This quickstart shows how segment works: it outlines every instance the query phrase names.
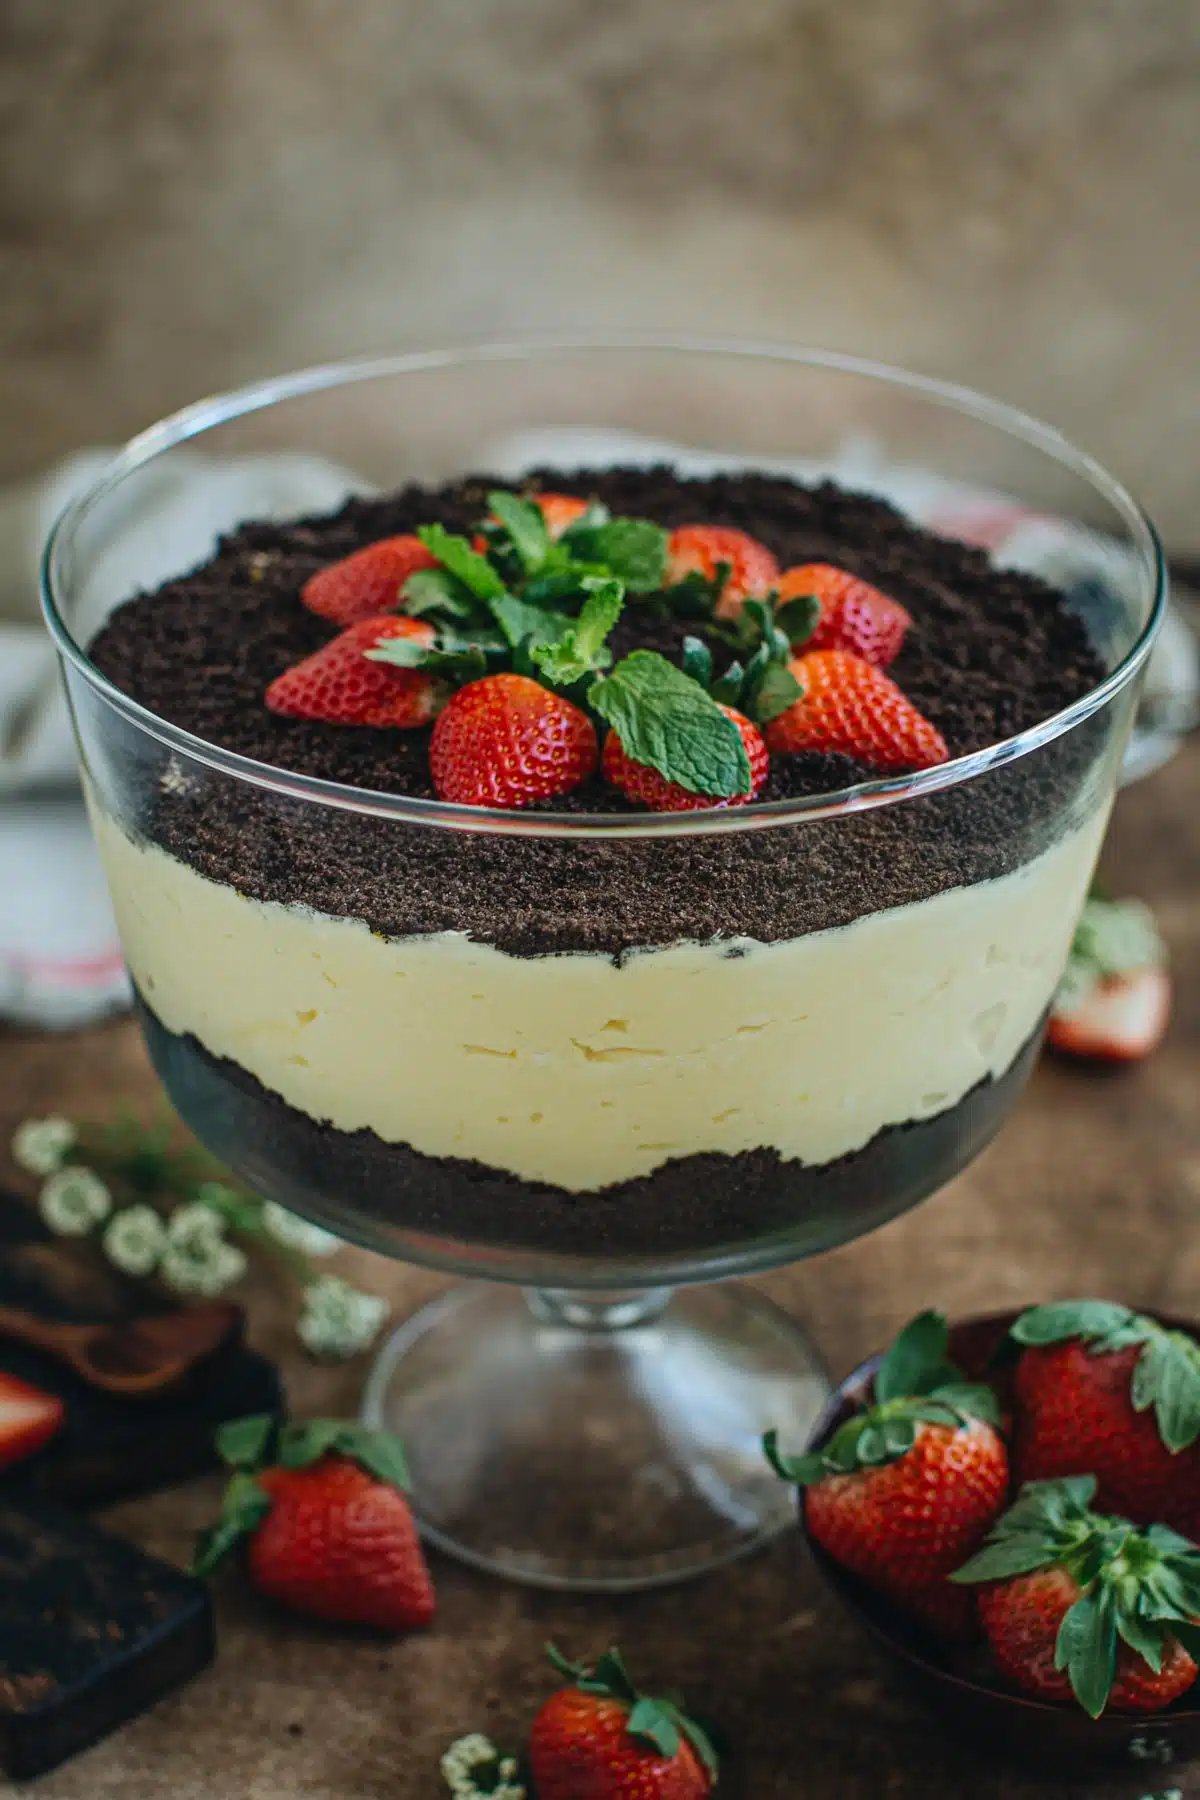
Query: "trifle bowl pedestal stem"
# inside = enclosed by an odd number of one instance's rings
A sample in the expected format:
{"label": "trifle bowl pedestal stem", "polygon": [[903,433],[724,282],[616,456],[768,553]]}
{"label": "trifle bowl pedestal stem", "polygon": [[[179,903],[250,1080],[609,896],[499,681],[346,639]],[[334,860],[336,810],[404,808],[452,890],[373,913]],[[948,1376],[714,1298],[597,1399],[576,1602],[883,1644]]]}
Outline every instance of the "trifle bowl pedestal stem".
{"label": "trifle bowl pedestal stem", "polygon": [[804,1444],[831,1391],[822,1363],[800,1329],[766,1298],[737,1283],[599,1293],[469,1282],[455,1286],[401,1324],[379,1354],[367,1382],[362,1411],[367,1424],[395,1432],[403,1439],[412,1477],[412,1502],[423,1535],[439,1549],[490,1573],[553,1590],[618,1592],[652,1588],[703,1573],[764,1545],[794,1522],[794,1505],[762,1457],[761,1435],[774,1426],[788,1444]]}

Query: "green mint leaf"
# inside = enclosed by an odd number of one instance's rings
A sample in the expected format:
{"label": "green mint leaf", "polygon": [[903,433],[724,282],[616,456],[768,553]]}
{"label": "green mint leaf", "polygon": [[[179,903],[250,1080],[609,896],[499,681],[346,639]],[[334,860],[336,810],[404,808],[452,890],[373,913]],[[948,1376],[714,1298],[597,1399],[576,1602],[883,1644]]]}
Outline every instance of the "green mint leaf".
{"label": "green mint leaf", "polygon": [[740,710],[745,673],[740,662],[734,661],[728,665],[721,677],[709,684],[709,690],[712,698],[720,704],[729,706]]}
{"label": "green mint leaf", "polygon": [[820,617],[821,605],[815,595],[794,597],[777,608],[775,615],[775,623],[786,635],[792,648],[798,648],[812,636]]}
{"label": "green mint leaf", "polygon": [[239,1470],[229,1482],[224,1498],[221,1516],[215,1525],[199,1536],[191,1572],[199,1577],[211,1574],[228,1556],[242,1538],[252,1532],[270,1510],[271,1500],[250,1474]]}
{"label": "green mint leaf", "polygon": [[669,1711],[652,1698],[640,1698],[631,1709],[626,1725],[627,1734],[657,1750],[665,1757],[672,1758],[678,1754],[682,1741],[680,1729]]}
{"label": "green mint leaf", "polygon": [[570,549],[572,555],[586,561],[601,564],[632,593],[649,593],[661,590],[666,576],[668,534],[652,521],[630,518],[615,518],[591,528],[578,523],[562,540]]}
{"label": "green mint leaf", "polygon": [[682,667],[684,674],[707,690],[712,682],[713,662],[711,650],[702,640],[693,636],[688,636],[683,639],[682,652]]}
{"label": "green mint leaf", "polygon": [[214,1436],[215,1448],[222,1461],[234,1469],[253,1470],[261,1466],[277,1422],[275,1416],[270,1414],[255,1414],[221,1424]]}
{"label": "green mint leaf", "polygon": [[433,613],[440,613],[459,620],[466,620],[474,616],[477,610],[476,597],[466,585],[445,568],[419,570],[409,577],[401,593],[404,610],[409,616],[420,617]]}
{"label": "green mint leaf", "polygon": [[1116,1674],[1117,1636],[1112,1600],[1106,1589],[1091,1588],[1078,1599],[1063,1618],[1056,1641],[1055,1666],[1067,1672],[1073,1692],[1086,1712],[1097,1719],[1106,1706]]}
{"label": "green mint leaf", "polygon": [[475,552],[465,537],[449,533],[441,525],[419,526],[416,534],[427,549],[445,569],[455,576],[478,598],[487,601],[500,598],[505,592],[504,584],[486,557]]}
{"label": "green mint leaf", "polygon": [[545,561],[550,543],[549,536],[541,510],[534,502],[523,499],[512,493],[500,490],[489,493],[488,502],[491,510],[504,526],[523,569],[529,574],[536,573]]}
{"label": "green mint leaf", "polygon": [[970,1584],[1007,1579],[1051,1565],[1057,1560],[1058,1550],[1043,1537],[1030,1533],[1019,1533],[987,1545],[973,1556],[959,1569],[951,1574],[949,1580],[961,1584]]}
{"label": "green mint leaf", "polygon": [[575,621],[567,615],[532,605],[526,601],[503,593],[490,602],[491,610],[510,647],[514,649],[525,643],[540,644],[556,642],[569,630],[573,628]]}
{"label": "green mint leaf", "polygon": [[1129,1324],[1135,1316],[1129,1308],[1103,1301],[1085,1299],[1036,1306],[1022,1313],[1011,1328],[1011,1336],[1022,1346],[1044,1346],[1077,1337],[1085,1341],[1110,1338]]}
{"label": "green mint leaf", "polygon": [[624,587],[616,579],[587,577],[588,595],[577,622],[568,628],[557,642],[543,645],[533,644],[530,652],[532,660],[550,685],[568,687],[606,666],[612,659],[604,643],[621,613],[624,602]]}
{"label": "green mint leaf", "polygon": [[626,753],[634,760],[654,768],[689,791],[724,799],[750,794],[752,784],[749,760],[738,729],[699,685],[657,652],[638,650],[623,659],[609,675],[594,682],[589,694],[590,705],[618,734]]}
{"label": "green mint leaf", "polygon": [[278,1462],[282,1467],[292,1469],[309,1466],[337,1447],[339,1438],[345,1428],[345,1421],[319,1418],[303,1422],[286,1424],[281,1431],[278,1449]]}
{"label": "green mint leaf", "polygon": [[403,1491],[410,1487],[410,1476],[401,1440],[393,1434],[356,1423],[351,1423],[343,1426],[335,1441],[335,1448],[342,1454],[351,1458],[378,1480]]}
{"label": "green mint leaf", "polygon": [[1131,1398],[1134,1409],[1141,1413],[1153,1406],[1159,1434],[1165,1446],[1174,1454],[1187,1449],[1200,1438],[1200,1346],[1184,1334],[1156,1328],[1146,1344],[1135,1368],[1131,1386]]}
{"label": "green mint leaf", "polygon": [[573,539],[578,535],[595,529],[608,523],[611,517],[608,507],[599,501],[590,501],[585,511],[581,514],[560,534],[559,543],[569,547]]}
{"label": "green mint leaf", "polygon": [[525,584],[522,590],[522,597],[527,603],[541,607],[555,608],[562,602],[576,600],[587,591],[586,584],[589,578],[612,579],[604,565],[580,562],[572,563],[564,557],[563,566],[555,566],[553,560],[558,555],[559,547],[554,546],[544,570]]}
{"label": "green mint leaf", "polygon": [[905,1326],[887,1352],[875,1378],[875,1401],[882,1403],[932,1392],[935,1387],[942,1384],[947,1371],[946,1357],[949,1339],[948,1325],[944,1314],[930,1309],[917,1316]]}
{"label": "green mint leaf", "polygon": [[778,717],[803,697],[804,690],[800,683],[787,667],[776,663],[771,665],[763,674],[750,703],[750,715],[756,723],[764,724]]}

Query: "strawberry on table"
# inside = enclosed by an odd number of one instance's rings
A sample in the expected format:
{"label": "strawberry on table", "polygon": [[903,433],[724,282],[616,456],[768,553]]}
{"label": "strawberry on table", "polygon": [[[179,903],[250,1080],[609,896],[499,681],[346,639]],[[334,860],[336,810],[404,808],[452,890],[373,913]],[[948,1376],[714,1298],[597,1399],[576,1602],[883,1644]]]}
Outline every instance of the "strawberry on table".
{"label": "strawberry on table", "polygon": [[878,668],[885,668],[898,655],[912,621],[906,609],[866,581],[833,564],[813,563],[786,568],[778,582],[778,603],[781,611],[792,601],[812,598],[819,606],[811,631],[793,643],[796,648],[802,640],[805,651],[836,649],[850,651]]}
{"label": "strawberry on table", "polygon": [[344,628],[368,620],[400,605],[402,590],[412,574],[437,567],[437,560],[416,535],[403,534],[380,540],[322,569],[308,580],[301,592],[301,600],[309,610]]}
{"label": "strawberry on table", "polygon": [[637,762],[627,754],[617,730],[610,731],[606,737],[601,762],[602,773],[608,782],[622,791],[629,800],[655,811],[672,812],[732,806],[746,804],[755,798],[765,783],[769,769],[768,751],[758,728],[732,707],[721,705],[719,710],[737,727],[749,761],[751,785],[746,793],[726,798],[691,791],[647,764]]}
{"label": "strawberry on table", "polygon": [[546,1701],[533,1722],[528,1753],[538,1800],[703,1800],[715,1784],[718,1770],[716,1754],[706,1734],[672,1699],[643,1696],[632,1683],[619,1650],[611,1649],[591,1667],[569,1663],[551,1646],[546,1646],[553,1665],[569,1682]]}
{"label": "strawberry on table", "polygon": [[510,673],[488,675],[457,690],[440,714],[430,742],[430,768],[437,795],[446,802],[501,808],[518,808],[572,791],[594,773],[598,754],[595,730],[587,714],[566,698],[526,676]]}
{"label": "strawberry on table", "polygon": [[921,769],[946,761],[950,753],[940,733],[911,703],[890,677],[861,657],[845,650],[820,650],[805,653],[788,666],[804,691],[801,698],[765,726],[765,737],[770,754],[814,751],[845,754],[884,772]]}
{"label": "strawberry on table", "polygon": [[698,576],[712,585],[722,580],[715,615],[723,619],[735,618],[747,598],[767,598],[779,582],[779,565],[773,554],[755,538],[737,528],[692,524],[673,530],[668,541],[666,587],[676,587],[690,577]]}
{"label": "strawberry on table", "polygon": [[407,1476],[402,1449],[396,1438],[355,1423],[327,1419],[280,1426],[268,1415],[257,1415],[224,1425],[217,1434],[217,1449],[233,1471],[220,1520],[200,1541],[194,1572],[207,1575],[243,1540],[247,1573],[256,1588],[284,1605],[327,1621],[368,1625],[395,1632],[428,1625],[436,1609],[434,1592],[406,1495]]}
{"label": "strawberry on table", "polygon": [[443,696],[442,685],[426,672],[371,660],[367,653],[389,639],[408,638],[422,646],[432,646],[437,638],[433,627],[425,621],[386,614],[357,622],[275,679],[266,691],[266,704],[272,711],[288,716],[343,725],[410,728],[426,725],[434,716]]}
{"label": "strawberry on table", "polygon": [[1113,901],[1094,895],[1087,900],[1075,933],[1067,969],[1053,1008],[1047,1034],[1047,1044],[1063,1054],[1089,1060],[1120,1063],[1141,1060],[1157,1047],[1165,1032],[1171,1011],[1171,986],[1166,964],[1166,950],[1149,908],[1134,900]]}
{"label": "strawberry on table", "polygon": [[990,1387],[968,1383],[947,1360],[948,1329],[943,1315],[926,1311],[908,1324],[893,1344],[875,1377],[873,1403],[843,1423],[824,1447],[797,1458],[781,1456],[773,1432],[765,1441],[766,1454],[779,1475],[805,1487],[804,1519],[807,1531],[839,1563],[929,1628],[947,1637],[968,1638],[975,1624],[972,1598],[948,1579],[996,1521],[1008,1496],[1008,1455],[998,1430],[1000,1405]]}
{"label": "strawberry on table", "polygon": [[62,1400],[6,1372],[0,1372],[0,1469],[6,1468],[33,1455],[56,1435],[64,1422],[65,1410]]}
{"label": "strawberry on table", "polygon": [[1195,1683],[1200,1643],[1200,1549],[1163,1525],[1139,1529],[1126,1520],[1092,1511],[1096,1482],[1091,1475],[1027,1484],[1016,1502],[995,1525],[984,1548],[954,1575],[955,1582],[975,1588],[984,1632],[1001,1673],[1022,1691],[1051,1702],[1075,1699],[1094,1718],[1104,1712],[1159,1712]]}
{"label": "strawberry on table", "polygon": [[1098,1480],[1097,1504],[1145,1524],[1161,1521],[1200,1543],[1200,1344],[1183,1332],[1168,1329],[1149,1317],[1113,1303],[1086,1299],[1032,1307],[1015,1322],[1010,1335],[1021,1351],[1014,1378],[1015,1405],[1014,1467],[1021,1481],[1089,1473]]}

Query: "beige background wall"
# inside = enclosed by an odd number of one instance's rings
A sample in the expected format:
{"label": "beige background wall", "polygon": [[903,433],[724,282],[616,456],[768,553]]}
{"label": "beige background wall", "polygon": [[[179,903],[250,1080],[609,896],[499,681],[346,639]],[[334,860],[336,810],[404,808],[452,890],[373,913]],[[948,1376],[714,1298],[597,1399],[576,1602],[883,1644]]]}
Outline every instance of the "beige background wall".
{"label": "beige background wall", "polygon": [[1178,548],[1200,548],[1200,0],[374,0],[0,0],[0,230],[0,475],[26,471],[82,441],[111,440],[204,390],[314,358],[367,346],[540,324],[674,324],[815,340],[969,380],[1053,418],[1138,486]]}

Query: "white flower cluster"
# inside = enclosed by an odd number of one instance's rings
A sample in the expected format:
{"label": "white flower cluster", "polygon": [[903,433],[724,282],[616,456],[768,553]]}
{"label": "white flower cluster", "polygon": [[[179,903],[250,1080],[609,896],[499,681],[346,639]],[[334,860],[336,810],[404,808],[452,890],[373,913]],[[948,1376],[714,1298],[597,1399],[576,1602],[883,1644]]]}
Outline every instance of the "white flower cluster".
{"label": "white flower cluster", "polygon": [[41,1177],[52,1175],[62,1168],[66,1156],[74,1146],[77,1136],[74,1124],[59,1115],[27,1120],[18,1126],[12,1140],[12,1155],[17,1165],[28,1173]]}
{"label": "white flower cluster", "polygon": [[38,1203],[41,1216],[53,1232],[65,1236],[85,1236],[105,1220],[112,1210],[112,1197],[104,1181],[91,1170],[81,1166],[67,1166],[48,1176],[41,1189]]}
{"label": "white flower cluster", "polygon": [[373,1341],[388,1311],[387,1303],[380,1297],[361,1292],[337,1276],[322,1276],[308,1285],[304,1291],[302,1312],[296,1328],[300,1339],[314,1355],[339,1360],[353,1356],[366,1348]]}
{"label": "white flower cluster", "polygon": [[[458,1800],[525,1800],[526,1790],[516,1779],[518,1772],[516,1760],[510,1757],[503,1757],[487,1737],[480,1733],[473,1733],[459,1739],[450,1745],[440,1760],[441,1772],[451,1793]],[[483,1767],[494,1771],[495,1779],[491,1786],[482,1787],[477,1784],[476,1772]]]}
{"label": "white flower cluster", "polygon": [[238,1281],[246,1270],[247,1260],[243,1252],[225,1238],[223,1222],[211,1208],[201,1201],[178,1207],[166,1224],[166,1239],[158,1269],[161,1278],[178,1293],[193,1296],[211,1297],[220,1293]]}
{"label": "white flower cluster", "polygon": [[265,1231],[278,1242],[310,1257],[321,1258],[331,1255],[342,1246],[342,1240],[332,1233],[305,1220],[273,1201],[265,1201],[262,1210],[262,1220]]}

